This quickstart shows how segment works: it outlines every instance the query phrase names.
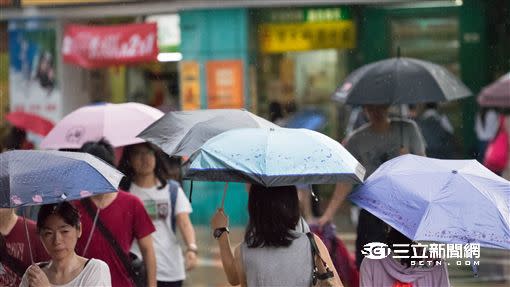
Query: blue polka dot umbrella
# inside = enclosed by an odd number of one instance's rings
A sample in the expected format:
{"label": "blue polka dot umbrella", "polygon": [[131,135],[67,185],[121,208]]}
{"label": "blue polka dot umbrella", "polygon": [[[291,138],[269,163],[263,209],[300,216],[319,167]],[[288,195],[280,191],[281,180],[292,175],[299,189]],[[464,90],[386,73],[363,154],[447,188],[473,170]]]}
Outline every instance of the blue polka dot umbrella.
{"label": "blue polka dot umbrella", "polygon": [[196,152],[192,155],[185,171],[185,178],[202,181],[245,182],[260,184],[266,187],[305,184],[324,184],[345,181],[355,183],[359,183],[363,181],[365,169],[341,144],[325,135],[308,129],[270,128],[247,128],[243,129],[234,129],[220,134],[210,139]]}
{"label": "blue polka dot umbrella", "polygon": [[95,195],[117,191],[118,186],[123,174],[103,161],[89,154],[75,152],[47,151],[15,150],[5,152],[0,154],[0,208],[12,208],[22,206],[40,205],[75,200]]}

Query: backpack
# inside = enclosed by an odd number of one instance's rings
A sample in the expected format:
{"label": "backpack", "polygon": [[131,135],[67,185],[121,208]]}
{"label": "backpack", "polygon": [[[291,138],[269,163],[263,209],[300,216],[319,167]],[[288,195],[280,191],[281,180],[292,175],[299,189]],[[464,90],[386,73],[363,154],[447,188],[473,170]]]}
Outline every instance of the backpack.
{"label": "backpack", "polygon": [[425,118],[420,118],[416,121],[421,131],[426,143],[426,153],[427,157],[437,158],[444,159],[452,158],[455,152],[454,136],[444,128],[439,120],[432,116]]}
{"label": "backpack", "polygon": [[171,208],[171,224],[172,230],[175,235],[176,231],[176,221],[175,208],[177,199],[178,191],[180,185],[177,181],[173,180],[168,180],[169,192]]}
{"label": "backpack", "polygon": [[502,173],[505,169],[508,163],[509,155],[509,135],[506,129],[505,124],[505,116],[501,115],[499,119],[499,127],[498,131],[496,135],[490,142],[486,150],[484,155],[484,159],[483,163],[487,168],[496,173]]}

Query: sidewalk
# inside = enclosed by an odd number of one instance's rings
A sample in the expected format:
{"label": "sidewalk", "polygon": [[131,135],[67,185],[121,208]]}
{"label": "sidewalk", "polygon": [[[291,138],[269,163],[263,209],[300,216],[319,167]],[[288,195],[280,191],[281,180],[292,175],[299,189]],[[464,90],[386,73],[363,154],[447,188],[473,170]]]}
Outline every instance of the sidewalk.
{"label": "sidewalk", "polygon": [[[450,260],[449,273],[452,286],[465,287],[483,286],[490,287],[506,287],[510,286],[510,251],[506,251],[493,249],[482,249],[480,258],[479,277],[474,278],[470,267],[464,266],[455,266],[455,261]],[[194,270],[188,274],[188,278],[185,283],[185,286],[203,287],[208,286],[229,286],[223,271],[219,254],[219,250],[213,237],[210,232],[209,227],[203,226],[196,227],[197,241],[199,248],[199,266]],[[355,232],[352,231],[339,234],[349,250],[354,253]],[[230,237],[233,248],[243,240],[244,228],[238,228],[231,229]],[[503,282],[503,276],[504,268],[506,268],[506,278],[507,282]]]}

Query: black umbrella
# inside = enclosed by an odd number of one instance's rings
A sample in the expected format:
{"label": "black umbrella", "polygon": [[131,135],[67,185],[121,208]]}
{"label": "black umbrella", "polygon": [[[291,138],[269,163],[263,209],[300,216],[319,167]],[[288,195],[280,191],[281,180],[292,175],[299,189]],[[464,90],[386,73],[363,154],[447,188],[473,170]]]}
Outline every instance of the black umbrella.
{"label": "black umbrella", "polygon": [[457,100],[472,95],[471,91],[457,78],[444,68],[430,62],[410,58],[398,57],[376,62],[360,67],[349,75],[343,83],[335,92],[332,97],[335,101],[348,104],[411,104]]}
{"label": "black umbrella", "polygon": [[[400,57],[400,49],[397,49],[397,58],[386,59],[363,66],[359,68],[350,74],[332,96],[333,100],[343,103],[355,105],[378,104],[376,105],[409,104],[413,104],[456,100],[466,97],[471,96],[472,92],[456,77],[443,67],[430,62],[420,60],[411,58]],[[402,135],[403,126],[401,124],[400,131]],[[403,138],[401,138],[401,146],[403,146]],[[400,111],[402,117],[402,109]]]}

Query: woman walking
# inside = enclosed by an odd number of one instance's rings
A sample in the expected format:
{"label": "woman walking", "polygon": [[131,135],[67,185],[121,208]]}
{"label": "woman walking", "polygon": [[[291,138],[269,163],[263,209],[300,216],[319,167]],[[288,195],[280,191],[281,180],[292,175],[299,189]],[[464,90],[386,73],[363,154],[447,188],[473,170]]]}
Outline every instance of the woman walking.
{"label": "woman walking", "polygon": [[[305,234],[294,230],[300,218],[300,214],[297,191],[295,186],[272,187],[268,188],[258,185],[251,185],[248,204],[249,222],[245,233],[244,242],[237,246],[232,254],[228,232],[228,219],[222,208],[213,216],[211,224],[214,236],[218,241],[222,263],[228,280],[231,285],[252,286],[311,286],[313,273],[314,263],[318,266],[320,273],[324,273],[322,263],[312,255],[312,239]],[[343,286],[333,265],[327,249],[319,238],[313,234],[313,239],[318,247],[318,252],[332,271],[330,280],[334,286]]]}
{"label": "woman walking", "polygon": [[[158,287],[181,286],[185,277],[185,270],[192,270],[197,265],[197,248],[194,230],[190,220],[189,215],[192,211],[190,204],[179,184],[174,180],[167,181],[168,176],[163,164],[161,151],[148,142],[125,147],[122,158],[119,163],[119,168],[126,176],[120,187],[138,197],[143,201],[146,210],[151,217],[156,230],[153,236],[157,266],[157,283]],[[178,227],[187,246],[184,260],[176,233]],[[135,243],[131,251],[138,255],[139,251]]]}
{"label": "woman walking", "polygon": [[82,234],[81,230],[80,217],[78,210],[68,202],[64,202],[57,204],[43,205],[39,211],[37,222],[37,229],[42,243],[51,258],[50,261],[32,265],[27,270],[22,278],[21,287],[72,286],[111,286],[111,279],[108,265],[103,261],[96,259],[88,259],[77,255],[75,251],[76,244],[78,239]]}

